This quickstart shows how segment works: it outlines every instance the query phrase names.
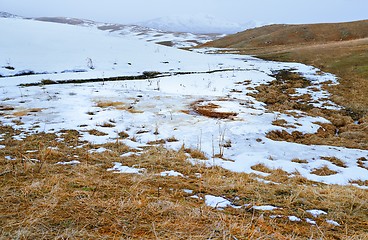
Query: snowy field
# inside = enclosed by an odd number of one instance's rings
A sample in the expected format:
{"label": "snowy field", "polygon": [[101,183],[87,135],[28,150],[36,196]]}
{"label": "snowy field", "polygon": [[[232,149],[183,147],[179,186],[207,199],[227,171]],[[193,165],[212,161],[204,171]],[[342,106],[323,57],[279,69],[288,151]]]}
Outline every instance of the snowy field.
{"label": "snowy field", "polygon": [[[119,132],[125,132],[129,137],[119,140],[131,147],[141,151],[148,143],[157,141],[169,148],[179,149],[183,146],[203,151],[209,160],[190,159],[194,163],[199,161],[211,165],[215,164],[236,172],[256,173],[263,177],[268,174],[251,169],[255,165],[262,164],[273,169],[281,168],[291,174],[298,173],[310,180],[331,184],[346,185],[355,180],[368,180],[368,170],[359,166],[357,160],[363,157],[368,159],[368,151],[328,146],[311,146],[271,140],[266,137],[267,132],[274,130],[299,131],[305,133],[315,133],[320,126],[315,122],[329,122],[325,119],[309,117],[303,112],[288,114],[267,111],[264,104],[247,95],[255,91],[254,87],[270,82],[275,79],[269,75],[278,70],[290,69],[301,74],[311,81],[314,88],[320,88],[319,92],[309,91],[317,106],[322,106],[328,93],[321,89],[321,83],[328,81],[336,83],[336,78],[330,74],[320,74],[318,69],[301,64],[273,62],[269,62],[246,56],[205,54],[205,52],[190,52],[162,46],[134,38],[99,30],[93,27],[82,27],[18,19],[0,19],[0,31],[3,36],[0,41],[0,121],[5,125],[9,125],[24,132],[18,138],[37,132],[57,132],[63,129],[75,129],[81,133],[83,139],[96,144],[116,141]],[[142,75],[146,71],[161,72],[158,78],[109,82],[105,81],[97,82],[44,85],[23,87],[19,84],[40,83],[44,80],[53,81]],[[216,106],[213,111],[221,113],[231,113],[231,117],[224,119],[209,118],[194,111],[194,107]],[[337,173],[329,176],[319,176],[312,173],[316,169],[326,166]],[[346,167],[341,167],[323,159],[327,157],[335,157],[343,161]],[[272,121],[283,118],[289,127],[273,126]],[[103,136],[92,135],[90,130],[98,130]],[[297,94],[303,95],[309,89],[299,89]],[[329,108],[339,108],[339,106],[329,104]],[[294,159],[305,160],[297,164]],[[172,138],[178,141],[167,141]]]}

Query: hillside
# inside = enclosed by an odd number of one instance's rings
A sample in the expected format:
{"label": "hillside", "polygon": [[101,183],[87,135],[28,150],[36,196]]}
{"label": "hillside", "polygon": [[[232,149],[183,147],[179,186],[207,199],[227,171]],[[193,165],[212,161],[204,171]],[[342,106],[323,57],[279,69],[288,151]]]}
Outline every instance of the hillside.
{"label": "hillside", "polygon": [[263,59],[280,61],[299,62],[315,66],[326,72],[330,72],[338,76],[340,84],[329,88],[333,94],[332,99],[339,104],[344,106],[355,115],[361,117],[367,114],[368,104],[368,100],[366,96],[368,92],[368,86],[367,82],[368,74],[368,20],[354,22],[329,24],[295,25],[273,25],[249,30],[236,34],[202,45],[201,47],[232,48],[237,50],[238,53],[254,55]]}
{"label": "hillside", "polygon": [[327,43],[333,41],[344,41],[364,38],[368,37],[368,20],[344,23],[311,24],[291,25],[270,25],[245,31],[232,35],[223,38],[204,45],[205,46],[209,46],[223,48],[239,48],[262,47],[290,45],[303,45]]}

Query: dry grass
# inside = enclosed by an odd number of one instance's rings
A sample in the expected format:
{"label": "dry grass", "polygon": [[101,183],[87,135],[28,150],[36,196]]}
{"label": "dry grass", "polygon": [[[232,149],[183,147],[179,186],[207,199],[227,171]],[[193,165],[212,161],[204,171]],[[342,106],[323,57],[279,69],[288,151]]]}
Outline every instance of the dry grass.
{"label": "dry grass", "polygon": [[[294,142],[312,145],[329,145],[363,149],[368,149],[368,124],[367,117],[363,117],[358,120],[358,124],[354,122],[355,114],[346,110],[339,111],[333,110],[321,109],[314,107],[308,103],[309,99],[304,96],[296,97],[291,95],[296,88],[305,87],[310,85],[309,81],[298,75],[287,70],[283,70],[278,72],[273,76],[277,79],[266,85],[261,85],[255,89],[259,92],[250,94],[258,100],[266,103],[269,110],[290,114],[287,110],[301,110],[312,116],[319,116],[329,120],[332,124],[318,123],[320,126],[316,134],[306,134],[296,131],[289,133],[285,131],[272,131],[267,134],[268,138],[275,140]],[[288,124],[284,119],[275,119],[272,124],[288,128],[295,128],[295,126]]]}
{"label": "dry grass", "polygon": [[123,131],[119,132],[118,133],[119,138],[124,139],[129,137],[129,134]]}
{"label": "dry grass", "polygon": [[328,176],[336,174],[337,172],[332,170],[327,167],[329,166],[324,165],[326,166],[320,167],[322,168],[315,169],[310,173],[313,174],[320,176]]}
{"label": "dry grass", "polygon": [[293,159],[290,161],[297,163],[303,164],[307,164],[309,162],[307,160],[299,159],[295,158],[297,159]]}
{"label": "dry grass", "polygon": [[186,148],[188,149],[184,149],[184,152],[189,154],[191,157],[192,158],[197,159],[206,160],[208,159],[203,151],[202,151],[198,149],[192,149]]}
{"label": "dry grass", "polygon": [[30,109],[25,109],[13,112],[12,115],[15,117],[22,117],[28,115],[32,113],[40,112],[43,110],[40,108],[32,108]]}
{"label": "dry grass", "polygon": [[132,106],[128,104],[122,102],[116,101],[105,101],[99,100],[101,101],[96,101],[96,107],[105,108],[114,108],[118,110],[127,111],[131,113],[142,113],[144,112],[136,109]]}
{"label": "dry grass", "polygon": [[314,24],[287,25],[285,24],[279,25],[281,24],[270,25],[245,31],[232,35],[230,35],[218,40],[204,44],[203,46],[226,48],[236,48],[241,49],[248,48],[252,48],[256,50],[262,48],[267,48],[277,46],[307,45],[334,42],[345,41],[364,38],[368,37],[368,20],[361,21],[344,23]]}
{"label": "dry grass", "polygon": [[96,104],[96,106],[101,108],[116,107],[124,106],[124,103],[123,102],[105,101],[97,101]]}
{"label": "dry grass", "polygon": [[[95,146],[88,144],[80,148],[75,148],[82,145],[77,131],[63,131],[61,137],[63,141],[57,141],[57,136],[53,134],[44,134],[32,135],[21,141],[11,138],[19,132],[7,127],[1,127],[1,132],[6,134],[0,144],[7,146],[0,153],[0,213],[0,239],[112,239],[116,238],[129,239],[301,239],[313,238],[340,239],[363,239],[368,236],[366,232],[368,225],[367,206],[368,192],[354,187],[332,186],[310,182],[300,177],[291,178],[282,170],[272,170],[268,180],[280,182],[280,185],[266,184],[254,180],[252,175],[230,172],[219,167],[208,168],[199,164],[193,165],[187,161],[184,151],[175,152],[159,147],[151,148],[141,155],[124,158],[124,165],[147,169],[144,175],[118,174],[106,171],[115,162],[122,162],[120,155],[131,150],[118,142]],[[190,189],[200,197],[208,194],[225,197],[237,205],[249,204],[254,205],[272,204],[281,208],[273,212],[258,212],[246,206],[240,209],[226,208],[223,212],[206,206],[202,200],[194,199],[182,189]],[[293,215],[303,218],[312,217],[305,211],[309,209],[321,209],[329,214],[316,219],[319,227],[314,227],[304,222],[296,223],[290,222],[286,216]],[[161,177],[157,174],[167,170],[176,170],[186,177]],[[75,166],[54,165],[60,161],[70,161],[77,159],[82,163]],[[340,223],[343,227],[335,227],[326,223],[325,218],[332,219]],[[103,147],[111,151],[90,154],[88,150]],[[280,214],[286,217],[271,220],[270,215]],[[13,156],[15,161],[5,160],[4,156]]]}
{"label": "dry grass", "polygon": [[357,161],[359,167],[364,168],[368,170],[368,163],[367,165],[368,160],[366,158],[362,157],[363,158],[359,158]]}
{"label": "dry grass", "polygon": [[95,129],[91,129],[93,130],[87,130],[87,131],[90,135],[99,136],[104,136],[108,135],[108,134]]}
{"label": "dry grass", "polygon": [[253,170],[265,173],[271,173],[272,171],[272,170],[263,164],[257,164],[251,167],[252,170],[253,168]]}
{"label": "dry grass", "polygon": [[110,122],[102,122],[104,123],[97,124],[97,126],[106,127],[107,128],[111,128],[115,127],[115,124],[114,124]]}
{"label": "dry grass", "polygon": [[229,112],[219,111],[220,106],[216,104],[212,103],[205,103],[205,101],[203,100],[199,100],[195,102],[191,105],[191,106],[195,112],[203,116],[209,117],[211,118],[228,119],[232,119],[236,116],[239,114],[233,112]]}
{"label": "dry grass", "polygon": [[321,159],[328,161],[336,165],[337,166],[345,168],[347,167],[345,163],[341,160],[335,157],[321,157]]}

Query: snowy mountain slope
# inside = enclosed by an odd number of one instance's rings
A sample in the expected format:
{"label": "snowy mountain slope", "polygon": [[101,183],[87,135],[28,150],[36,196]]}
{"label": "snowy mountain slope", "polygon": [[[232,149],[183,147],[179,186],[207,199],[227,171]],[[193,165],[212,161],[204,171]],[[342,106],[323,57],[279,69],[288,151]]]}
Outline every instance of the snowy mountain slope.
{"label": "snowy mountain slope", "polygon": [[20,18],[22,17],[6,12],[4,12],[0,11],[0,18]]}
{"label": "snowy mountain slope", "polygon": [[[3,57],[0,72],[0,76],[9,76],[43,74],[63,74],[74,72],[78,77],[93,72],[101,75],[110,76],[112,72],[122,75],[137,74],[152,70],[163,72],[184,71],[206,71],[218,63],[212,57],[158,45],[133,38],[129,38],[92,28],[83,27],[19,19],[0,19],[0,32],[8,38],[2,38],[0,49]],[[169,63],[177,63],[174,68]]]}
{"label": "snowy mountain slope", "polygon": [[194,33],[213,33],[228,34],[246,30],[247,29],[256,27],[260,25],[253,21],[249,22],[245,24],[240,24],[216,18],[212,16],[206,15],[197,15],[193,16],[169,16],[158,18],[143,22],[138,24],[144,26],[151,28],[169,31],[187,32]]}
{"label": "snowy mountain slope", "polygon": [[[273,169],[281,168],[291,175],[297,173],[311,180],[325,183],[347,185],[353,180],[368,180],[368,166],[359,164],[357,160],[368,157],[368,151],[328,146],[313,146],[270,140],[265,135],[272,130],[299,131],[303,133],[316,133],[320,127],[317,123],[329,122],[321,117],[312,117],[300,111],[295,111],[289,114],[268,111],[263,104],[249,95],[257,86],[273,81],[273,71],[285,69],[300,73],[313,83],[311,103],[322,107],[328,93],[321,84],[330,81],[336,84],[336,78],[330,74],[322,74],[316,68],[296,63],[269,62],[246,56],[201,54],[158,45],[129,37],[98,30],[94,27],[75,26],[20,19],[0,19],[0,32],[7,38],[0,38],[0,88],[0,122],[19,130],[19,139],[36,132],[42,131],[59,133],[62,129],[73,129],[79,131],[83,139],[93,143],[116,142],[118,132],[125,131],[130,137],[118,140],[140,152],[150,142],[162,140],[167,148],[179,149],[183,146],[203,151],[209,159],[201,162],[210,165],[216,164],[233,171],[250,172],[263,176],[268,175],[251,167],[261,164]],[[156,71],[165,73],[156,78],[124,81],[96,82],[25,86],[19,84],[40,83],[45,79],[49,82],[60,80],[100,78],[140,75],[145,71]],[[207,117],[195,109],[210,108],[216,114],[228,116],[224,118]],[[326,176],[315,175],[314,170],[325,166],[336,173]],[[338,166],[326,160],[326,157],[336,157],[344,163],[345,167]],[[276,126],[271,123],[276,119],[282,119],[288,123],[284,126]],[[95,129],[104,134],[96,136],[90,132]],[[27,70],[31,75],[15,76]],[[301,159],[303,163],[297,163],[292,159]],[[164,140],[175,137],[176,142]],[[329,108],[339,109],[335,104]]]}
{"label": "snowy mountain slope", "polygon": [[[174,31],[165,31],[137,25],[131,25],[111,23],[102,23],[84,19],[73,18],[63,17],[40,17],[32,19],[39,21],[55,23],[72,25],[90,27],[94,27],[104,31],[108,31],[110,32],[128,37],[136,38],[150,42],[157,43],[163,45],[179,48],[190,48],[211,41],[221,38],[225,36],[225,34],[198,34]],[[0,12],[0,18],[11,18],[28,19],[23,17],[22,17],[5,12]]]}
{"label": "snowy mountain slope", "polygon": [[35,18],[35,20],[49,22],[83,26],[91,27],[95,27],[101,30],[111,32],[129,37],[137,38],[143,40],[177,48],[188,48],[221,38],[225,36],[224,34],[198,34],[174,31],[165,31],[137,25],[129,25],[109,23],[100,23],[88,20],[78,19],[74,18],[54,17],[44,17],[40,18]]}

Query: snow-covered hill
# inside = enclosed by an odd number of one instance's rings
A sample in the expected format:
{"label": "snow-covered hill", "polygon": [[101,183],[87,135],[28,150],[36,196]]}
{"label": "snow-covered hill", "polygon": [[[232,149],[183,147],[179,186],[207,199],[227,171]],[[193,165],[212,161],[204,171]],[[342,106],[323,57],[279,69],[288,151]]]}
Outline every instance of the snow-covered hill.
{"label": "snow-covered hill", "polygon": [[[132,25],[113,23],[103,23],[85,19],[62,17],[40,17],[32,19],[39,21],[55,23],[97,28],[97,29],[110,32],[116,34],[139,39],[167,46],[178,48],[189,48],[211,41],[218,39],[225,36],[225,34],[203,34],[191,33],[175,31],[168,31],[156,29],[138,25]],[[29,19],[33,18],[26,18],[9,13],[5,12],[0,12],[0,18],[8,18]]]}
{"label": "snow-covered hill", "polygon": [[35,18],[35,20],[47,22],[51,22],[65,24],[83,26],[91,27],[95,27],[101,30],[110,32],[128,37],[138,38],[139,39],[164,45],[179,48],[189,48],[211,41],[218,39],[225,36],[225,34],[206,34],[194,33],[175,31],[166,31],[163,29],[160,30],[138,25],[130,25],[111,23],[100,23],[89,20],[79,19],[74,18],[56,17],[42,17],[40,18]]}
{"label": "snow-covered hill", "polygon": [[22,18],[18,16],[7,12],[1,12],[0,10],[0,18]]}
{"label": "snow-covered hill", "polygon": [[[73,72],[78,75],[86,75],[90,72],[106,76],[118,74],[122,75],[137,74],[151,70],[163,72],[178,71],[206,71],[216,67],[219,60],[211,56],[191,52],[163,46],[137,39],[132,37],[100,30],[94,27],[83,27],[57,23],[41,22],[34,20],[0,18],[0,31],[5,38],[1,38],[0,50],[2,57],[0,72],[1,76],[64,74]],[[233,67],[235,63],[223,67]]]}
{"label": "snow-covered hill", "polygon": [[196,15],[192,16],[169,16],[158,18],[143,22],[138,24],[144,26],[151,28],[168,31],[184,32],[197,33],[210,33],[229,34],[260,26],[260,24],[253,21],[251,21],[245,24],[240,24],[232,22],[227,21],[222,19],[218,19],[212,16],[206,15]]}
{"label": "snow-covered hill", "polygon": [[[329,123],[325,118],[308,116],[305,112],[293,110],[286,113],[274,112],[266,109],[265,104],[250,96],[258,86],[275,80],[272,74],[276,71],[286,69],[301,74],[313,84],[308,88],[299,87],[292,97],[303,96],[315,107],[339,109],[334,103],[325,104],[329,94],[321,84],[338,81],[333,75],[322,73],[316,68],[296,63],[269,62],[247,56],[198,53],[159,45],[141,40],[134,37],[102,31],[93,26],[77,26],[12,18],[0,18],[0,32],[4,37],[0,37],[0,124],[7,125],[19,130],[18,139],[24,139],[27,135],[44,131],[59,134],[62,129],[72,129],[79,132],[82,139],[94,143],[100,143],[120,141],[138,151],[143,151],[147,144],[157,142],[170,149],[179,149],[183,146],[203,151],[209,159],[200,162],[209,165],[218,165],[233,171],[255,173],[261,177],[269,174],[257,170],[253,166],[261,164],[272,169],[282,169],[292,176],[297,173],[310,180],[327,183],[346,185],[355,180],[368,181],[368,167],[366,161],[360,160],[368,158],[368,151],[328,146],[312,146],[267,139],[266,134],[274,130],[305,133],[316,133],[322,127],[317,123]],[[327,176],[315,174],[315,169],[329,168],[334,173]],[[327,160],[334,157],[340,159],[344,164],[339,166]],[[286,123],[282,126],[271,124],[277,119]],[[119,132],[125,132],[128,138],[118,139]],[[0,135],[0,150],[6,144]],[[212,117],[202,113],[198,109],[213,113]],[[178,141],[167,141],[172,138]]]}

